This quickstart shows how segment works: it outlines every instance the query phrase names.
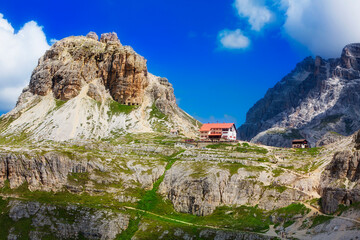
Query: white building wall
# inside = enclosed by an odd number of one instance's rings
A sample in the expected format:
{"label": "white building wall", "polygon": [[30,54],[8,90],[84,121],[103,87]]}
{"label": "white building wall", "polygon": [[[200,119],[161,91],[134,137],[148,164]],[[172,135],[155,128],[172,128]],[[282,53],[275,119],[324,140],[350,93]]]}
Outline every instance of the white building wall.
{"label": "white building wall", "polygon": [[223,133],[222,137],[225,138],[226,136],[226,139],[231,140],[236,140],[237,136],[237,133],[235,128],[234,125],[229,129],[230,130],[226,133]]}

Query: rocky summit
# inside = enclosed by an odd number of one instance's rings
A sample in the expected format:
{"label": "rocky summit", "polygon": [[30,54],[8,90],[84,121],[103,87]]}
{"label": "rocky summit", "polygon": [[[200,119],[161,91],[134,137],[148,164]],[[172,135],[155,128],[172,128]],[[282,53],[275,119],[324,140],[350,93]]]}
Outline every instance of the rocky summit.
{"label": "rocky summit", "polygon": [[[200,142],[197,132],[201,124],[178,107],[172,86],[166,78],[156,77],[147,71],[146,60],[128,46],[123,46],[115,33],[98,34],[91,32],[87,36],[69,37],[55,43],[40,60],[31,77],[29,85],[20,96],[16,107],[0,119],[0,239],[107,239],[135,240],[152,239],[216,240],[251,239],[356,239],[360,234],[360,194],[359,190],[360,168],[360,131],[352,135],[323,139],[324,146],[304,149],[274,147],[245,141],[217,142]],[[343,60],[306,59],[282,85],[284,92],[277,97],[283,105],[282,94],[294,94],[296,88],[301,96],[313,96],[315,87],[323,89],[322,95],[334,97],[333,106],[348,101],[349,109],[337,120],[320,120],[325,128],[350,126],[356,129],[356,123],[342,125],[344,116],[355,109],[356,93],[351,97],[334,90],[335,85],[346,80],[356,82],[358,67],[355,44],[344,49]],[[271,104],[275,99],[269,102],[269,113],[264,109],[256,114],[270,116],[279,110]],[[291,128],[292,137],[304,134],[305,129]],[[307,115],[301,110],[298,117]],[[293,89],[289,89],[289,82],[293,84]],[[309,98],[297,99],[304,102]],[[316,128],[319,135],[323,130]],[[337,63],[343,67],[334,68]],[[344,83],[343,88],[351,88]]]}
{"label": "rocky summit", "polygon": [[340,58],[326,60],[319,57],[313,58],[309,57],[300,62],[292,72],[285,77],[272,88],[268,90],[264,97],[255,104],[247,113],[246,121],[238,130],[241,139],[273,146],[291,147],[291,139],[302,138],[306,138],[312,146],[319,146],[335,142],[344,137],[353,134],[356,130],[360,129],[360,124],[358,120],[360,116],[360,97],[359,93],[360,87],[360,43],[347,45],[343,50]]}
{"label": "rocky summit", "polygon": [[99,41],[96,34],[92,32],[85,36],[69,37],[55,43],[40,59],[38,65],[34,70],[28,87],[24,89],[17,103],[16,108],[2,118],[4,129],[0,134],[9,135],[23,134],[35,139],[59,140],[63,141],[73,139],[99,139],[130,132],[148,132],[157,131],[161,128],[168,130],[178,129],[180,133],[189,137],[194,137],[196,133],[198,122],[178,107],[172,86],[167,79],[154,76],[147,71],[146,59],[135,52],[131,47],[122,45],[115,33],[102,34]]}

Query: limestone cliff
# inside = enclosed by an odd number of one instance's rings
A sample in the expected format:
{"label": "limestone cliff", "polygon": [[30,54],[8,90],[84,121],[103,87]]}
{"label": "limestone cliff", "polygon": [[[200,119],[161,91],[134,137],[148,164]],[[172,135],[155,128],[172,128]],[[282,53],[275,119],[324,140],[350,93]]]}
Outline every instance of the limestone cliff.
{"label": "limestone cliff", "polygon": [[246,121],[239,129],[239,135],[241,139],[248,140],[274,146],[289,147],[293,138],[307,138],[310,142],[312,146],[328,144],[337,141],[344,136],[349,136],[360,128],[360,122],[358,121],[360,114],[359,104],[360,102],[360,97],[358,93],[360,89],[360,44],[351,44],[344,47],[341,58],[324,60],[320,57],[313,58],[309,57],[298,64],[295,69],[272,88],[268,90],[264,98],[260,100],[248,111]]}
{"label": "limestone cliff", "polygon": [[340,204],[349,206],[349,205],[360,201],[360,153],[358,144],[360,140],[360,131],[354,135],[355,149],[347,150],[335,153],[333,159],[323,172],[321,178],[321,183],[322,207],[325,213],[334,213],[338,208]]}
{"label": "limestone cliff", "polygon": [[131,47],[122,45],[115,33],[102,34],[99,42],[96,33],[89,33],[87,37],[79,36],[66,38],[55,43],[40,59],[38,65],[33,71],[29,85],[23,92],[19,98],[16,108],[2,118],[0,124],[3,135],[15,135],[24,134],[34,139],[46,139],[60,141],[72,139],[93,139],[108,138],[124,133],[150,132],[157,131],[168,132],[172,128],[178,129],[180,133],[188,137],[195,137],[199,123],[177,106],[173,88],[166,78],[161,78],[148,73],[145,59],[134,51]]}
{"label": "limestone cliff", "polygon": [[[14,200],[6,201],[7,205],[0,214],[0,218],[7,219],[7,225],[2,227],[1,233],[10,225],[11,227],[7,239],[96,239],[106,240],[109,239],[115,239],[118,234],[127,229],[129,222],[129,215],[108,210],[104,210],[94,209],[72,205],[65,206],[61,205],[44,204],[37,202],[30,202]],[[31,229],[27,234],[26,228]],[[6,237],[4,234],[2,237]]]}

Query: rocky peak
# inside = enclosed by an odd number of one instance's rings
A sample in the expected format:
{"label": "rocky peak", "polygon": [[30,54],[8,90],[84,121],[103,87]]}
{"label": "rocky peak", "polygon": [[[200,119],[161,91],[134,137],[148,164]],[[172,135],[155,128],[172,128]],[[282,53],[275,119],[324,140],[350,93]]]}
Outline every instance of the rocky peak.
{"label": "rocky peak", "polygon": [[83,87],[90,84],[88,95],[98,101],[104,98],[101,93],[103,89],[109,92],[112,98],[119,103],[130,105],[138,105],[142,103],[144,90],[148,84],[146,60],[135,52],[121,45],[116,33],[110,33],[102,34],[99,42],[95,32],[91,32],[85,37],[69,37],[55,43],[45,54],[39,61],[39,64],[33,72],[30,83],[30,91],[34,94],[43,96],[52,93],[56,99],[68,100],[77,96]]}
{"label": "rocky peak", "polygon": [[94,40],[97,41],[99,40],[98,35],[94,32],[89,32],[86,36],[86,37]]}
{"label": "rocky peak", "polygon": [[198,128],[198,122],[177,106],[173,88],[167,79],[154,76],[147,71],[147,61],[130,47],[121,45],[116,33],[101,34],[100,41],[96,33],[91,32],[85,36],[74,36],[63,39],[55,43],[40,59],[38,65],[33,71],[29,85],[20,96],[16,107],[4,117],[0,121],[12,123],[5,125],[7,129],[1,129],[1,135],[11,135],[23,131],[33,139],[49,139],[57,141],[64,141],[68,140],[112,138],[121,134],[131,133],[168,132],[174,127],[187,137],[195,138]]}
{"label": "rocky peak", "polygon": [[360,70],[360,43],[353,43],[355,44],[350,44],[344,47],[343,52],[342,50],[341,60],[342,66],[349,69],[351,68],[358,71]]}
{"label": "rocky peak", "polygon": [[243,140],[249,140],[269,145],[273,145],[281,147],[290,147],[292,138],[307,138],[313,146],[332,142],[340,137],[347,136],[353,133],[360,128],[358,105],[360,104],[360,97],[358,94],[360,87],[360,44],[349,44],[344,49],[341,58],[327,60],[317,56],[315,59],[311,57],[305,58],[302,62],[298,63],[293,71],[285,77],[272,88],[268,90],[264,97],[260,100],[248,111],[246,121],[239,129],[239,137]]}
{"label": "rocky peak", "polygon": [[118,38],[116,33],[114,32],[110,33],[105,33],[101,34],[100,42],[105,43],[114,43],[121,44],[119,39]]}

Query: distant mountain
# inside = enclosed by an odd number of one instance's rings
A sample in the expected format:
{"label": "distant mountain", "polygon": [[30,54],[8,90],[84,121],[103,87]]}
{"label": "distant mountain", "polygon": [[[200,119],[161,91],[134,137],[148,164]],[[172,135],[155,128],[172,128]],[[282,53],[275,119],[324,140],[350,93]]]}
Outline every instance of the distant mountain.
{"label": "distant mountain", "polygon": [[173,128],[179,129],[179,133],[192,138],[197,134],[198,122],[178,107],[172,86],[167,79],[154,76],[147,71],[146,59],[136,53],[131,47],[122,45],[115,33],[102,34],[100,41],[95,33],[90,33],[86,36],[69,37],[55,43],[40,60],[32,74],[29,86],[24,89],[15,108],[0,119],[1,136],[24,136],[28,138],[41,140],[43,139],[59,141],[75,139],[98,139],[115,137],[119,134],[156,131],[169,132]]}
{"label": "distant mountain", "polygon": [[314,58],[310,57],[305,59],[297,65],[293,71],[285,77],[272,88],[268,90],[264,97],[260,100],[248,111],[245,123],[239,127],[238,131],[240,139],[255,142],[262,143],[267,145],[287,147],[291,145],[291,140],[295,138],[307,138],[310,142],[312,146],[326,144],[337,141],[344,136],[350,135],[360,128],[360,44],[349,44],[343,50],[340,58],[326,60],[319,57]]}

